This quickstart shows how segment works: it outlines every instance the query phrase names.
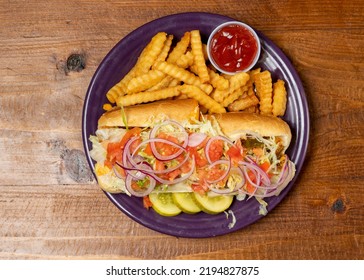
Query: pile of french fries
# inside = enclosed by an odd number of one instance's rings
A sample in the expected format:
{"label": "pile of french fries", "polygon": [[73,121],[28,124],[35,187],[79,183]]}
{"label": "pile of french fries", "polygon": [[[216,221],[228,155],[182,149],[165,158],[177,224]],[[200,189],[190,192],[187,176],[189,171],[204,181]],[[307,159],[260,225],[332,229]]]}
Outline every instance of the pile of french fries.
{"label": "pile of french fries", "polygon": [[283,116],[286,109],[287,95],[284,81],[278,79],[273,85],[271,74],[268,70],[263,71],[259,68],[246,72],[242,72],[232,75],[221,74],[209,64],[206,51],[206,45],[202,43],[199,30],[192,30],[185,33],[177,43],[173,44],[174,36],[161,31],[155,35],[143,50],[133,68],[115,85],[106,94],[109,103],[103,105],[104,110],[110,110],[114,106],[123,107],[165,99],[192,98],[197,100],[203,113],[220,113],[242,111],[253,112],[268,115]]}

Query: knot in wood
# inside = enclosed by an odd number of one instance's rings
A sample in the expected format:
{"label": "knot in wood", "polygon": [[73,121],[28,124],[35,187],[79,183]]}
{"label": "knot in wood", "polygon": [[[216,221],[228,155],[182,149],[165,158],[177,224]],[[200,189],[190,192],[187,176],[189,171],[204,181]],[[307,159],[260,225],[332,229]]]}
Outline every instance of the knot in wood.
{"label": "knot in wood", "polygon": [[78,72],[82,71],[85,67],[85,59],[84,55],[80,54],[72,54],[68,57],[67,62],[67,70],[70,71],[74,71]]}
{"label": "knot in wood", "polygon": [[345,203],[342,198],[338,198],[338,199],[334,201],[331,208],[333,212],[338,213],[342,213],[344,212],[346,208]]}
{"label": "knot in wood", "polygon": [[65,168],[68,175],[75,181],[79,183],[88,183],[92,181],[93,180],[93,176],[91,171],[88,166],[86,158],[83,152],[79,150],[75,149],[71,149],[73,150],[66,150],[64,153],[63,157],[65,164]]}

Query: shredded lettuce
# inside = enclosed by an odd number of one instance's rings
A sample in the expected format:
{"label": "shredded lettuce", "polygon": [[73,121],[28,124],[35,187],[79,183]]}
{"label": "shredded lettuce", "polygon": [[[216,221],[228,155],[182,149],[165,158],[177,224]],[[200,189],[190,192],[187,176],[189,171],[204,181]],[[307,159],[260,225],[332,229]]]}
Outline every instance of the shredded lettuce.
{"label": "shredded lettuce", "polygon": [[98,180],[99,184],[103,190],[104,190],[111,193],[125,193],[129,195],[130,197],[130,194],[126,189],[124,180],[123,180],[119,178],[114,175],[112,170],[106,174],[98,176]]}
{"label": "shredded lettuce", "polygon": [[97,162],[102,163],[105,161],[107,153],[106,149],[106,145],[101,144],[105,141],[112,142],[119,142],[125,133],[125,129],[117,128],[107,128],[103,129],[98,129],[95,134],[96,135],[91,135],[89,138],[92,144],[92,149],[90,150],[90,154],[91,158]]}
{"label": "shredded lettuce", "polygon": [[102,145],[97,136],[92,135],[92,136],[89,137],[89,141],[90,140],[92,144],[92,148],[90,152],[90,154],[91,158],[97,162],[103,162],[106,158],[107,151],[106,150]]}
{"label": "shredded lettuce", "polygon": [[224,211],[224,212],[226,216],[226,219],[229,219],[230,214],[232,218],[232,221],[228,224],[228,228],[231,229],[235,226],[236,222],[236,218],[234,212],[231,210],[226,211],[228,212]]}
{"label": "shredded lettuce", "polygon": [[268,204],[267,202],[260,198],[255,197],[257,198],[255,199],[260,203],[259,210],[259,215],[261,215],[265,216],[268,212],[267,208]]}
{"label": "shredded lettuce", "polygon": [[211,137],[219,135],[223,135],[219,126],[217,122],[212,122],[209,120],[204,119],[201,121],[197,121],[197,120],[192,123],[185,121],[185,122],[181,124],[186,128],[192,132],[204,133],[205,134]]}
{"label": "shredded lettuce", "polygon": [[234,190],[237,185],[241,183],[243,179],[240,175],[232,173],[229,177],[227,181],[227,185],[228,189],[233,190]]}
{"label": "shredded lettuce", "polygon": [[102,129],[98,129],[95,134],[100,142],[104,141],[115,142],[119,142],[122,138],[126,131],[125,129],[121,128],[104,128]]}

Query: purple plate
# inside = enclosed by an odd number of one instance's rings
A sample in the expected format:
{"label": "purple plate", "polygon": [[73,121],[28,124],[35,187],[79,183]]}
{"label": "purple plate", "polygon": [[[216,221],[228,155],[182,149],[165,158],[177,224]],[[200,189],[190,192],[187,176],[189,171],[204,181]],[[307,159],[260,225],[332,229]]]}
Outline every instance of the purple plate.
{"label": "purple plate", "polygon": [[[82,133],[85,152],[91,169],[94,170],[94,163],[88,152],[92,147],[88,139],[90,135],[95,133],[98,119],[103,112],[102,105],[107,102],[106,92],[124,76],[134,65],[139,54],[144,47],[157,32],[162,31],[173,34],[177,40],[188,30],[200,29],[202,40],[207,41],[208,35],[218,24],[235,19],[220,15],[205,13],[184,13],[167,16],[150,22],[136,29],[120,41],[106,56],[96,71],[90,83],[86,96],[83,110],[82,125]],[[163,217],[153,211],[144,209],[140,198],[130,197],[123,194],[110,194],[105,192],[106,196],[124,213],[137,222],[149,228],[162,233],[181,237],[198,238],[222,235],[241,229],[259,220],[264,216],[259,215],[259,205],[255,199],[240,202],[235,200],[230,208],[236,217],[236,224],[230,230],[228,226],[232,219],[231,215],[227,216],[224,212],[217,215],[211,215],[200,213],[194,215],[184,214],[173,217]],[[305,158],[309,135],[309,116],[306,98],[302,84],[294,68],[289,60],[277,46],[260,32],[257,32],[261,40],[262,51],[257,67],[271,71],[273,80],[280,78],[286,82],[288,97],[287,109],[284,118],[290,126],[292,131],[292,141],[287,153],[296,166],[296,174],[294,178],[279,196],[266,199],[269,212],[280,203],[293,186],[299,174]]]}

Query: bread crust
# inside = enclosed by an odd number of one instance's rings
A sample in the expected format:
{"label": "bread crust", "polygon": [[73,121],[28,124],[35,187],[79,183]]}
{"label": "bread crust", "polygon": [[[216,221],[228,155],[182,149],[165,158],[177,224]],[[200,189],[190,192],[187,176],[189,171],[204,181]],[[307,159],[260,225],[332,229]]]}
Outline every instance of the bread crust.
{"label": "bread crust", "polygon": [[[217,114],[211,115],[216,119],[225,135],[234,140],[243,136],[252,131],[260,134],[260,135],[269,137],[272,136],[279,137],[283,140],[283,144],[286,149],[289,145],[292,137],[290,128],[288,124],[281,119],[277,117],[252,113],[236,112],[230,112],[222,114]],[[211,118],[211,116],[207,116],[207,118]]]}
{"label": "bread crust", "polygon": [[[273,136],[281,138],[283,146],[287,149],[290,143],[292,137],[289,125],[284,121],[277,117],[252,113],[240,112],[230,112],[221,114],[205,115],[204,117],[211,120],[216,120],[220,126],[224,134],[233,140],[243,137],[250,132],[254,132],[267,137]],[[153,122],[159,119],[167,118],[175,120],[179,122],[191,120],[198,120],[200,112],[198,102],[193,99],[179,99],[175,100],[166,100],[126,107],[124,107],[128,127],[147,127]],[[102,114],[98,122],[98,128],[109,127],[125,127],[122,114],[120,107]]]}
{"label": "bread crust", "polygon": [[[124,110],[127,121],[127,125],[130,127],[146,127],[155,119],[166,117],[180,122],[188,120],[199,120],[199,109],[198,102],[193,99],[178,99],[176,100],[166,100],[132,106],[124,107]],[[107,112],[106,112],[99,118],[98,125],[99,128],[106,127],[125,127],[126,125],[123,120],[122,111],[119,107],[112,110]]]}

